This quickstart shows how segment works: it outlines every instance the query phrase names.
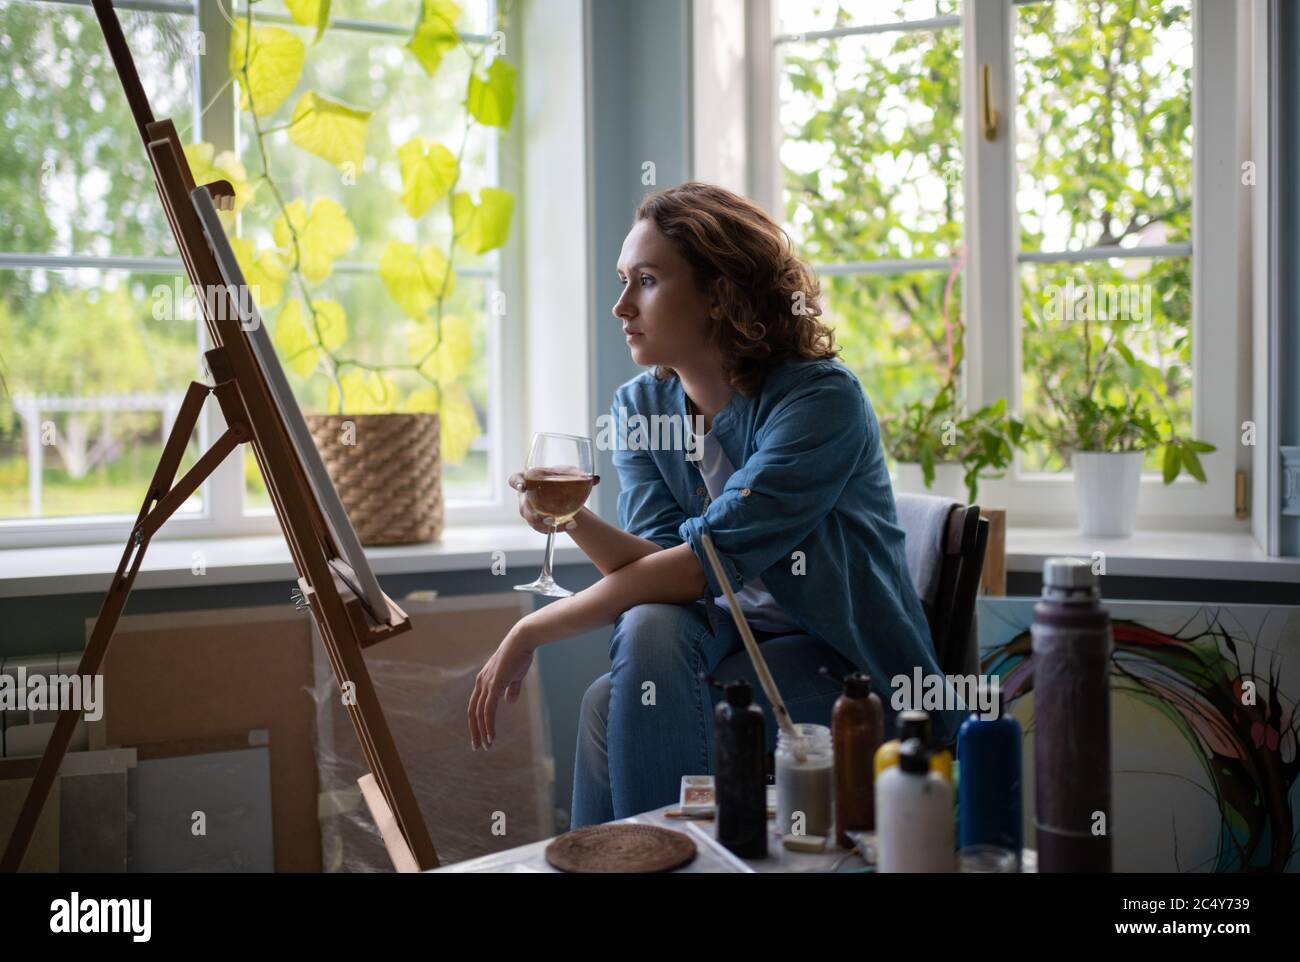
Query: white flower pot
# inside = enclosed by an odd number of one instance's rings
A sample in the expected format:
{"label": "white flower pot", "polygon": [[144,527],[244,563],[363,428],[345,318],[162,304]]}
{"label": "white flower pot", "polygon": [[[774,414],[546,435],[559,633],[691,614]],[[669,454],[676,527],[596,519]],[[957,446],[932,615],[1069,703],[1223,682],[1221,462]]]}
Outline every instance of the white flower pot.
{"label": "white flower pot", "polygon": [[895,491],[900,493],[927,494],[950,498],[964,504],[968,501],[968,495],[964,481],[964,468],[960,463],[946,462],[936,462],[935,467],[935,477],[931,488],[927,489],[924,484],[922,468],[919,462],[897,462],[895,476]]}
{"label": "white flower pot", "polygon": [[1127,537],[1132,533],[1136,516],[1143,458],[1142,452],[1115,453],[1075,451],[1071,457],[1078,514],[1082,535],[1096,537]]}

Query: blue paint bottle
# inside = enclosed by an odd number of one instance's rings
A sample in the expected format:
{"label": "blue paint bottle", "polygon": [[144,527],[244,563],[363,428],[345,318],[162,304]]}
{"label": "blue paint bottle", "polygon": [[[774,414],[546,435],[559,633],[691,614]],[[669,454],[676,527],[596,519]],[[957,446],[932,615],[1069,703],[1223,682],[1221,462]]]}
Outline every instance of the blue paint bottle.
{"label": "blue paint bottle", "polygon": [[994,845],[1015,853],[1018,864],[1023,844],[1022,736],[1020,726],[1015,718],[1003,714],[1000,699],[995,717],[987,719],[979,713],[972,714],[960,727],[957,744],[960,777],[958,785],[959,809],[959,846]]}

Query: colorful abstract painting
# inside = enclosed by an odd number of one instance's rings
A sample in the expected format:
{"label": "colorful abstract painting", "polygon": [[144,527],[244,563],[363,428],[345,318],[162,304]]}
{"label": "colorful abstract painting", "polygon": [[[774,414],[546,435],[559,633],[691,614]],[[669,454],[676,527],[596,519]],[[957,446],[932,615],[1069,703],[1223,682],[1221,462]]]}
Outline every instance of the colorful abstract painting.
{"label": "colorful abstract painting", "polygon": [[[1300,870],[1300,798],[1298,794],[1300,721],[1300,608],[1247,605],[1206,606],[1163,602],[1110,602],[1114,641],[1111,672],[1113,840],[1116,871],[1271,872]],[[1033,839],[1033,679],[1030,634],[1033,600],[985,598],[978,603],[982,672],[998,675],[1008,706],[1024,729],[1026,841]]]}

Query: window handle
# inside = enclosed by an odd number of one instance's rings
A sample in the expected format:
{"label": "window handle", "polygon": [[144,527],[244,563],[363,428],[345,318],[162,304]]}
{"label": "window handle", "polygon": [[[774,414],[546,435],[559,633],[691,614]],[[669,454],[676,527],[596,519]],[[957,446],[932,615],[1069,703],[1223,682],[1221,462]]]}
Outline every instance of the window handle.
{"label": "window handle", "polygon": [[1000,114],[992,105],[991,88],[991,66],[987,64],[982,64],[981,121],[985,140],[992,141],[997,140]]}

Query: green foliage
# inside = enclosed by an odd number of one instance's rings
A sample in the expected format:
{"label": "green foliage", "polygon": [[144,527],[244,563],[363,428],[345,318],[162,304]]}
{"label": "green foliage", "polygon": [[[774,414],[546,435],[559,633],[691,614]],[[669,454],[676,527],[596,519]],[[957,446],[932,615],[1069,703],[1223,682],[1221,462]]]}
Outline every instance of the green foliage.
{"label": "green foliage", "polygon": [[460,16],[460,7],[450,0],[422,0],[420,16],[414,34],[406,45],[430,77],[438,72],[445,54],[459,45],[459,39],[455,25]]}
{"label": "green foliage", "polygon": [[[508,127],[513,109],[517,71],[499,57],[481,75],[478,66],[486,51],[463,44],[456,28],[461,8],[448,0],[424,0],[418,25],[405,47],[432,81],[440,81],[450,52],[462,48],[470,64],[464,89],[462,142],[457,154],[433,138],[412,137],[389,155],[377,155],[369,143],[372,112],[337,102],[312,89],[300,95],[287,124],[266,123],[297,87],[312,59],[297,36],[280,28],[257,25],[253,12],[237,21],[230,68],[240,85],[242,109],[247,112],[261,167],[254,178],[254,203],[267,204],[276,216],[271,231],[274,247],[259,249],[247,241],[236,249],[247,275],[275,301],[286,298],[275,321],[275,342],[289,368],[303,378],[322,376],[328,385],[326,404],[341,413],[424,410],[442,414],[442,458],[452,465],[462,461],[482,429],[463,378],[468,375],[476,346],[463,321],[446,312],[456,286],[454,263],[459,249],[474,257],[506,245],[515,198],[507,191],[482,186],[477,203],[461,185],[465,149],[475,125]],[[362,360],[353,344],[355,330],[341,301],[322,294],[337,261],[352,249],[360,237],[347,208],[329,197],[288,199],[289,177],[277,177],[271,169],[278,152],[272,136],[282,129],[297,148],[336,166],[345,177],[356,178],[369,156],[382,164],[396,159],[403,189],[395,198],[415,224],[438,215],[449,226],[445,245],[387,240],[376,272],[391,300],[407,319],[396,340],[409,345],[405,356]],[[327,44],[328,3],[301,2],[290,7],[297,23],[317,26],[317,44]]]}
{"label": "green foliage", "polygon": [[[1053,394],[1051,415],[1042,417],[1035,431],[1038,436],[1051,438],[1054,445],[1063,452],[1084,451],[1123,453],[1137,451],[1158,454],[1164,484],[1171,484],[1184,469],[1197,480],[1204,484],[1206,477],[1198,454],[1215,451],[1215,445],[1178,434],[1167,417],[1154,415],[1148,407],[1149,401],[1139,393],[1116,400],[1096,397],[1090,392],[1080,397],[1061,397]],[[1128,364],[1130,356],[1116,352]],[[1103,357],[1102,369],[1108,366]]]}
{"label": "green foliage", "polygon": [[979,479],[1000,477],[1030,436],[1024,423],[1007,413],[1005,398],[965,415],[958,397],[954,373],[960,363],[962,341],[957,337],[954,363],[943,386],[930,401],[912,401],[897,411],[880,416],[881,436],[886,452],[898,461],[919,463],[926,488],[933,486],[936,462],[961,463],[970,504],[977,504]]}
{"label": "green foliage", "polygon": [[[292,301],[310,350],[285,362],[296,393],[306,409],[325,409],[335,385],[321,342],[336,353],[342,377],[382,366],[393,388],[386,410],[437,410],[441,399],[429,377],[450,386],[444,420],[447,484],[483,483],[485,452],[472,451],[458,468],[450,459],[477,436],[488,404],[488,282],[472,274],[445,288],[416,321],[391,298],[378,271],[339,270],[339,261],[379,262],[386,243],[395,236],[438,251],[458,269],[488,267],[487,259],[452,237],[451,195],[464,192],[481,206],[490,130],[468,112],[470,74],[491,83],[484,56],[454,39],[432,76],[403,45],[406,37],[325,30],[331,5],[323,0],[290,0],[280,43],[257,46],[249,71],[274,89],[251,93],[258,114],[240,110],[239,154],[190,143],[185,156],[201,183],[224,178],[235,184],[240,233],[231,240],[271,328]],[[0,1],[0,251],[62,255],[178,257],[144,151],[93,11],[80,5]],[[28,394],[94,396],[178,392],[201,373],[194,314],[175,310],[176,277],[138,268],[0,269],[0,518],[27,513],[25,435],[12,398]],[[152,468],[161,421],[158,411],[42,412],[56,426],[59,443],[44,450],[44,515],[134,511]],[[118,10],[157,116],[173,118],[183,139],[195,130],[197,55],[194,17]],[[398,149],[417,134],[431,158],[436,144],[451,157],[460,182],[437,186],[418,213],[406,210]],[[366,18],[402,23],[415,6],[410,0],[365,0]],[[241,25],[239,72],[270,4],[255,3],[253,31]],[[358,0],[335,0],[333,15],[355,18],[363,6]],[[377,378],[350,378],[370,404]],[[332,218],[321,200],[337,202],[339,218]],[[305,378],[293,366],[312,366]]]}
{"label": "green foliage", "polygon": [[[151,171],[102,36],[89,7],[8,2],[0,7],[0,251],[23,253],[177,256],[168,226],[158,204]],[[92,396],[180,391],[198,373],[195,321],[156,317],[150,301],[155,288],[173,289],[174,277],[141,272],[85,269],[0,269],[0,518],[27,515],[25,436],[13,400],[22,394]],[[44,448],[45,514],[123,511],[121,499],[104,496],[138,451],[157,441],[160,419],[157,411],[40,412],[56,428],[56,444]],[[192,101],[190,44],[177,19],[121,10],[124,29],[136,49],[159,116],[185,115]],[[151,469],[141,467],[136,483],[124,488],[127,511],[136,509]],[[84,492],[65,500],[62,489]]]}
{"label": "green foliage", "polygon": [[[1018,8],[1017,66],[1021,87],[1019,118],[1022,145],[1032,145],[1029,163],[1021,167],[1021,245],[1024,249],[1107,246],[1190,240],[1191,178],[1190,14],[1187,3],[1077,1],[1067,4],[1036,4]],[[1168,481],[1175,464],[1203,478],[1190,435],[1192,404],[1191,258],[1170,257],[1154,260],[1116,259],[1075,264],[1027,264],[1021,269],[1022,395],[1024,408],[1043,442],[1028,452],[1028,468],[1062,469],[1070,450],[1142,450],[1147,469],[1160,469]]]}
{"label": "green foliage", "polygon": [[[1151,469],[1173,463],[1164,447],[1173,445],[1180,465],[1191,474],[1197,449],[1180,440],[1190,433],[1192,403],[1190,257],[1111,260],[1071,265],[1025,263],[1020,269],[1021,391],[1018,408],[1034,432],[985,411],[963,414],[960,366],[950,358],[944,302],[956,342],[963,322],[961,280],[949,288],[948,269],[908,270],[903,273],[824,275],[824,302],[845,360],[859,374],[879,413],[887,449],[895,458],[961,461],[970,470],[987,440],[989,471],[1005,468],[1006,452],[993,439],[1021,448],[1024,465],[1031,470],[1062,470],[1069,450],[1053,398],[1090,397],[1089,375],[1102,353],[1118,360],[1100,371],[1093,386],[1102,405],[1123,405],[1132,396],[1160,414],[1162,444],[1147,449]],[[1191,154],[1190,5],[1174,0],[1058,0],[1014,7],[1019,245],[1023,251],[1190,240]],[[817,264],[926,258],[959,263],[963,208],[960,28],[901,32],[784,44],[782,109],[785,222],[801,254]],[[1102,292],[1132,286],[1149,295],[1149,311],[1064,324],[1043,318],[1049,292],[1073,282]],[[890,12],[913,19],[952,13],[948,4],[897,3]],[[840,26],[854,21],[843,3],[810,3]],[[967,450],[941,444],[939,426],[952,420]]]}

